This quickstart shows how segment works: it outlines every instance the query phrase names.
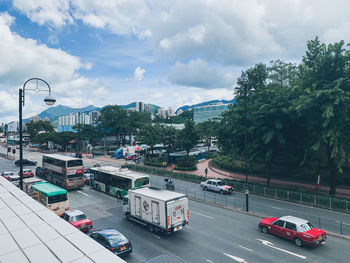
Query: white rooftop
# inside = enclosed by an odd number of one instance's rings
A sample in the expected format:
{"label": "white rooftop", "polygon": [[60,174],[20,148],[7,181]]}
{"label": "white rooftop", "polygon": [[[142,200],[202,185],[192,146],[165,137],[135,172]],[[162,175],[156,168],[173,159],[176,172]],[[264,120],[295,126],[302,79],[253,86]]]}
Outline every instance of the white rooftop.
{"label": "white rooftop", "polygon": [[126,168],[122,168],[111,166],[102,166],[98,167],[93,167],[89,169],[102,172],[114,175],[120,175],[126,178],[135,179],[149,177],[149,175],[144,174],[132,171]]}
{"label": "white rooftop", "polygon": [[53,158],[65,161],[74,160],[82,160],[79,158],[77,158],[69,156],[57,154],[45,154],[42,156],[47,156]]}
{"label": "white rooftop", "polygon": [[47,263],[56,262],[70,262],[74,263],[83,262],[91,262],[102,263],[109,262],[113,263],[126,262],[71,225],[67,222],[30,197],[6,179],[0,176],[0,263],[10,263],[43,262]]}
{"label": "white rooftop", "polygon": [[152,198],[164,201],[167,201],[179,198],[186,197],[186,194],[184,194],[172,191],[162,189],[153,187],[142,187],[140,188],[129,190],[137,194],[143,195],[152,196]]}
{"label": "white rooftop", "polygon": [[308,222],[307,220],[292,216],[288,215],[290,216],[284,216],[280,218],[279,219],[293,223],[298,225],[305,224]]}

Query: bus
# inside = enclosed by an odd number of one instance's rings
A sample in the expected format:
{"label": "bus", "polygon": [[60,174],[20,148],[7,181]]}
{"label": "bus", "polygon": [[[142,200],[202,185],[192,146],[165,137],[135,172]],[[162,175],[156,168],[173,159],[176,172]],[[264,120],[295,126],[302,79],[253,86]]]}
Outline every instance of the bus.
{"label": "bus", "polygon": [[121,199],[128,193],[128,190],[150,185],[150,179],[149,175],[147,175],[131,171],[126,168],[120,168],[109,166],[102,166],[98,167],[89,168],[92,174],[91,182],[91,186],[95,189],[109,194],[117,197]]}
{"label": "bus", "polygon": [[68,210],[69,210],[69,205],[67,193],[67,190],[66,190],[55,185],[51,184],[47,182],[36,182],[38,183],[34,183],[31,187],[31,191],[30,196],[58,215],[59,215]]}
{"label": "bus", "polygon": [[84,186],[84,170],[83,163],[82,159],[56,154],[47,154],[43,156],[42,163],[43,171],[43,175],[44,179],[56,185],[66,189],[71,190],[78,189]]}

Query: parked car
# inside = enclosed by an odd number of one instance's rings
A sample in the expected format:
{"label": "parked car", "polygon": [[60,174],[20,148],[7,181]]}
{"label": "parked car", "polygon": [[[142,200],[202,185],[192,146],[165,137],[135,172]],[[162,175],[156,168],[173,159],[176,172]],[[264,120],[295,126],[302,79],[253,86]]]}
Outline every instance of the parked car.
{"label": "parked car", "polygon": [[213,191],[221,193],[219,194],[232,193],[234,189],[232,186],[226,185],[224,184],[222,180],[210,179],[208,180],[200,183],[200,187],[204,190],[209,191]]}
{"label": "parked car", "polygon": [[132,243],[121,233],[115,229],[105,229],[107,230],[102,230],[93,232],[90,236],[92,238],[111,251],[119,256],[124,256],[129,255],[132,251]]}
{"label": "parked car", "polygon": [[9,175],[10,176],[15,175],[14,172],[8,171],[4,171],[6,172],[2,172],[1,175],[2,176],[7,179]]}
{"label": "parked car", "polygon": [[[23,169],[23,178],[35,177],[34,176],[34,172],[30,169]],[[20,177],[20,172],[18,174]]]}
{"label": "parked car", "polygon": [[261,220],[258,225],[262,232],[268,234],[268,233],[288,239],[294,242],[294,244],[300,247],[304,245],[313,246],[317,246],[325,243],[327,238],[326,231],[315,228],[311,223],[306,220],[292,216],[284,216],[280,218],[266,218]]}
{"label": "parked car", "polygon": [[7,178],[8,180],[12,182],[12,183],[18,187],[20,183],[20,176],[16,175],[9,175]]}
{"label": "parked car", "polygon": [[35,176],[42,178],[44,178],[45,179],[47,175],[47,169],[42,167],[38,167],[40,166],[36,167],[35,174]]}
{"label": "parked car", "polygon": [[84,173],[84,183],[88,185],[90,185],[91,179],[92,174],[88,173]]}
{"label": "parked car", "polygon": [[[28,159],[23,159],[22,161],[23,165],[34,166],[38,165],[37,164],[37,161],[32,160]],[[16,160],[15,163],[16,166],[20,166],[20,160]]]}
{"label": "parked car", "polygon": [[82,211],[78,210],[68,210],[61,215],[61,219],[62,218],[74,226],[82,231],[87,231],[93,227],[92,221],[86,217],[86,216]]}

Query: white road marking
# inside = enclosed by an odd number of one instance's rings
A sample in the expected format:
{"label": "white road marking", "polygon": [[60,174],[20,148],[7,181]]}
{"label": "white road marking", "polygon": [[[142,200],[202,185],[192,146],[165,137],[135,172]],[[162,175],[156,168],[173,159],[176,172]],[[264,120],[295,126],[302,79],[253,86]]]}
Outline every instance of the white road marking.
{"label": "white road marking", "polygon": [[112,216],[112,214],[106,211],[103,211],[104,213],[110,216]]}
{"label": "white road marking", "polygon": [[205,260],[210,263],[214,263],[214,262],[208,259]]}
{"label": "white road marking", "polygon": [[279,248],[274,246],[273,243],[270,242],[265,240],[257,239],[257,240],[262,242],[262,244],[275,249],[286,253],[300,258],[305,259],[306,259],[306,257],[292,252]]}
{"label": "white road marking", "polygon": [[242,245],[238,246],[241,248],[252,252],[254,250],[241,246]]}
{"label": "white road marking", "polygon": [[161,237],[156,235],[152,235],[155,237],[159,239],[161,239]]}
{"label": "white road marking", "polygon": [[282,208],[271,206],[271,208],[279,210],[282,210]]}
{"label": "white road marking", "polygon": [[86,196],[90,196],[89,195],[79,190],[77,192]]}
{"label": "white road marking", "polygon": [[202,214],[197,212],[191,211],[189,212],[205,217],[211,219],[215,219],[213,217]]}
{"label": "white road marking", "polygon": [[240,263],[248,263],[245,259],[234,256],[226,253],[223,254],[230,258]]}

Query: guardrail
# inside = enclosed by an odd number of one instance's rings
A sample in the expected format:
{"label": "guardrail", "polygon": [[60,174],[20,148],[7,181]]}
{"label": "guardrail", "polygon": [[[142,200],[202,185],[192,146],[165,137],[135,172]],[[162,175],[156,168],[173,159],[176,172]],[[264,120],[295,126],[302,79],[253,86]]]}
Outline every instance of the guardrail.
{"label": "guardrail", "polygon": [[[262,205],[251,200],[250,203],[250,212],[258,215],[261,217],[279,217],[287,215],[291,215],[309,220],[313,225],[330,232],[338,234],[345,236],[350,236],[350,224],[339,220],[318,216],[289,209],[282,208],[276,207],[269,205]],[[226,207],[237,209],[241,211],[245,211],[245,201],[241,199],[236,198],[231,195],[221,195],[217,193],[205,191],[199,188],[197,189],[186,187],[180,185],[176,185],[175,191],[186,194],[191,197],[197,200],[202,200],[214,204]],[[152,186],[153,186],[165,189],[165,183],[158,181],[151,181]]]}

